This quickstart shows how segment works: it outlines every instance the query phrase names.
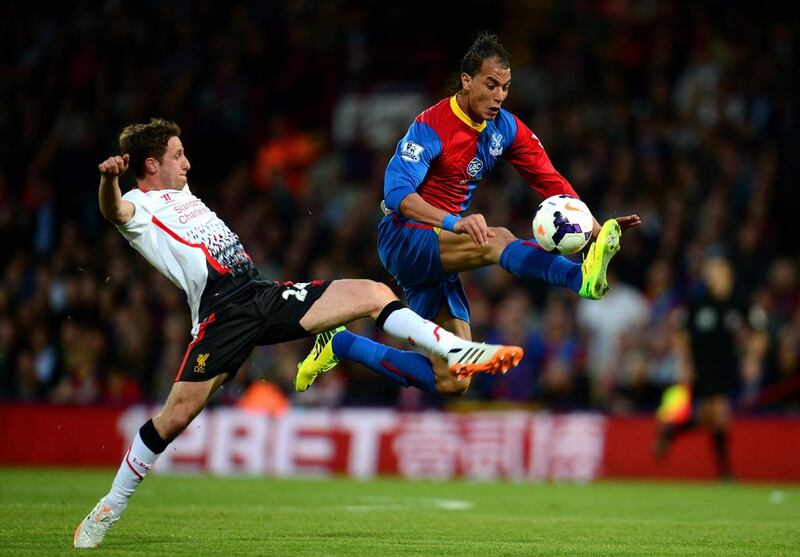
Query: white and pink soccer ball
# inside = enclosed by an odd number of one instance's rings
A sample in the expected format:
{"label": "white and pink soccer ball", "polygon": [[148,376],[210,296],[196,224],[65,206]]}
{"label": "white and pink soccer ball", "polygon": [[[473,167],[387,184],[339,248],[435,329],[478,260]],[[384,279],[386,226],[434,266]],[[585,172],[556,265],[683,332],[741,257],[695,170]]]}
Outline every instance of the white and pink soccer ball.
{"label": "white and pink soccer ball", "polygon": [[561,254],[571,254],[579,252],[590,241],[594,220],[592,215],[586,204],[576,198],[563,194],[549,197],[540,204],[534,217],[532,225],[535,240],[544,249],[548,251],[558,250]]}

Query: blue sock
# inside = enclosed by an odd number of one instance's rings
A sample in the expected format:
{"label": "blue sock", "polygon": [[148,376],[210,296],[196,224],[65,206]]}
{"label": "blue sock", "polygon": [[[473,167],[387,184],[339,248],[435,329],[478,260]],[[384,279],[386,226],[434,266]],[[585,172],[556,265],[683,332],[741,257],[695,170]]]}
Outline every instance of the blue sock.
{"label": "blue sock", "polygon": [[533,241],[515,240],[506,247],[500,257],[500,266],[514,275],[526,279],[539,279],[554,285],[569,288],[576,292],[580,290],[582,283],[581,265],[570,260],[563,256],[549,253],[542,249]]}
{"label": "blue sock", "polygon": [[436,393],[436,382],[431,362],[424,355],[411,351],[401,351],[373,341],[345,330],[335,335],[332,342],[333,351],[337,358],[358,362],[375,372],[403,386],[412,386],[427,392]]}

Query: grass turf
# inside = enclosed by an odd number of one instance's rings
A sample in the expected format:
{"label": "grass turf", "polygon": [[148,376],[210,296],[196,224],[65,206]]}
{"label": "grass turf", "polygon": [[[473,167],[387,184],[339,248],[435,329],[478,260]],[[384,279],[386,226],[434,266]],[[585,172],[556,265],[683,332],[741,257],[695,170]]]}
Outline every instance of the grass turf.
{"label": "grass turf", "polygon": [[[800,486],[732,485],[672,483],[600,482],[587,485],[447,482],[414,482],[391,479],[360,481],[345,479],[307,480],[296,479],[189,477],[152,474],[141,486],[125,513],[96,553],[112,555],[179,555],[406,556],[467,556],[624,555],[759,556],[800,555]],[[75,555],[71,545],[74,527],[111,485],[112,471],[28,470],[0,469],[0,555]]]}

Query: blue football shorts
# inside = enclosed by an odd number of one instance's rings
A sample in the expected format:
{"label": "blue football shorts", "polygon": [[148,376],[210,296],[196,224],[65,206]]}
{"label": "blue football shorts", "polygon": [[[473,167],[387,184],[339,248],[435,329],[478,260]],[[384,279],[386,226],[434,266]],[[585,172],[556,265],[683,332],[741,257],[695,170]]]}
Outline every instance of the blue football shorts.
{"label": "blue football shorts", "polygon": [[452,316],[469,323],[469,305],[458,274],[442,271],[439,248],[439,228],[433,227],[402,217],[395,213],[391,213],[383,218],[379,225],[378,248],[379,256],[384,267],[394,278],[405,294],[410,308],[424,318],[430,320],[435,318],[444,303]]}

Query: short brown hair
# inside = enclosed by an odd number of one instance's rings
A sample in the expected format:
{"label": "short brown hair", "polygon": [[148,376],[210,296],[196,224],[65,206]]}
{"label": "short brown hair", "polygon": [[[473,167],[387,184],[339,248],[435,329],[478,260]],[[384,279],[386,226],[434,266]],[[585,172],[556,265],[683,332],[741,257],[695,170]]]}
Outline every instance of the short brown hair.
{"label": "short brown hair", "polygon": [[171,137],[179,137],[181,132],[179,126],[173,122],[158,118],[151,118],[150,122],[146,124],[139,123],[130,125],[124,128],[119,137],[119,145],[121,154],[128,154],[130,167],[136,177],[142,179],[145,175],[145,162],[147,158],[153,157],[161,162],[166,152],[168,142]]}

